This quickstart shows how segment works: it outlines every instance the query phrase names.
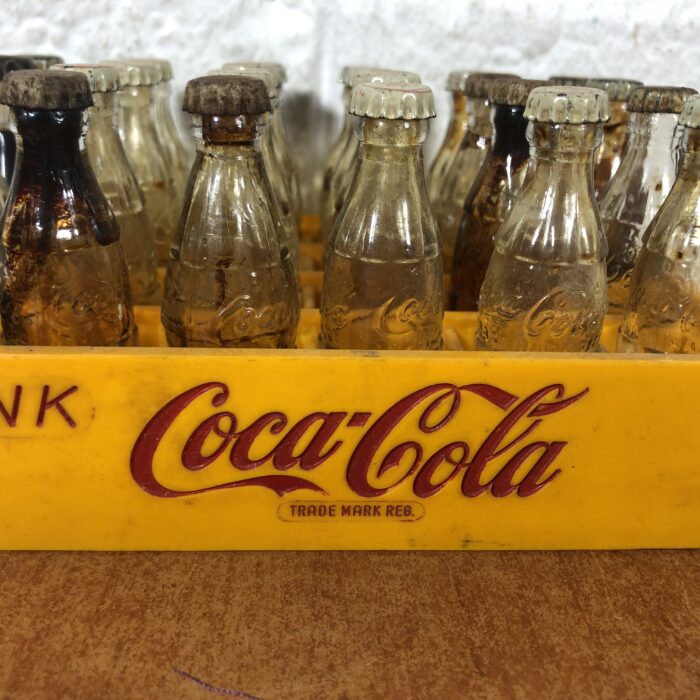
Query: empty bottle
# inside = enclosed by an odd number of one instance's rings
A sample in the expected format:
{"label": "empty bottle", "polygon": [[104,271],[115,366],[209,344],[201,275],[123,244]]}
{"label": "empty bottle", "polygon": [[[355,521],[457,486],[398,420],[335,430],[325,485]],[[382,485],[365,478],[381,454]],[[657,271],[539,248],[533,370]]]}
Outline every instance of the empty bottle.
{"label": "empty bottle", "polygon": [[[334,172],[328,179],[324,178],[321,196],[320,220],[321,232],[325,242],[329,245],[329,240],[335,221],[345,202],[354,175],[359,147],[359,141],[353,131],[338,159]],[[420,84],[420,77],[416,74],[411,72],[368,68],[370,69],[359,69],[349,74],[348,79],[351,92],[354,86],[364,83],[371,83],[381,85],[399,85]]]}
{"label": "empty bottle", "polygon": [[542,81],[534,81],[519,79],[504,79],[493,82],[489,94],[489,101],[492,105],[492,136],[490,148],[466,200],[455,246],[450,293],[450,307],[461,310],[477,311],[479,294],[494,248],[494,241],[496,233],[512,208],[524,182],[528,164],[529,146],[526,133],[529,122],[524,116],[527,99],[532,89],[545,85]]}
{"label": "empty bottle", "polygon": [[618,338],[618,351],[634,352],[697,353],[700,349],[700,96],[694,95],[687,98],[678,123],[684,127],[681,145],[682,156],[677,178],[669,194],[649,226],[632,277],[629,296]]}
{"label": "empty bottle", "polygon": [[117,120],[120,109],[119,94],[121,87],[118,70],[111,66],[96,64],[56,64],[51,68],[82,73],[89,79],[94,105],[88,109],[89,121],[85,141],[88,158],[102,190],[117,220],[120,231],[120,240],[127,260],[133,302],[137,304],[155,304],[158,297],[158,285],[156,275],[155,247],[153,235],[145,210],[144,199],[128,160],[119,136]]}
{"label": "empty bottle", "polygon": [[186,86],[183,109],[192,115],[197,152],[167,270],[162,311],[162,320],[168,342],[171,346],[280,348],[293,347],[299,314],[299,291],[289,249],[279,244],[283,239],[282,224],[264,167],[260,151],[260,140],[271,105],[264,82],[256,78],[234,75],[214,75],[191,80]]}
{"label": "empty bottle", "polygon": [[301,190],[291,151],[291,147],[280,107],[284,84],[287,80],[287,72],[282,64],[270,62],[233,62],[223,64],[226,70],[255,69],[266,70],[271,73],[274,79],[277,96],[272,103],[272,114],[268,117],[269,121],[270,139],[275,156],[285,180],[298,226],[303,213],[302,206]]}
{"label": "empty bottle", "polygon": [[[15,154],[15,139],[10,127],[10,112],[8,107],[0,104],[0,213],[1,213],[6,199],[14,168]],[[36,67],[30,59],[11,55],[0,55],[0,80],[13,71],[34,68]]]}
{"label": "empty bottle", "polygon": [[603,139],[600,147],[596,153],[594,168],[594,183],[596,195],[599,200],[608,184],[619,168],[624,152],[627,136],[627,125],[628,119],[627,104],[632,91],[643,84],[639,81],[621,78],[594,78],[563,76],[554,76],[549,80],[555,85],[592,87],[606,91],[610,100],[611,114],[609,121],[603,126]]}
{"label": "empty bottle", "polygon": [[590,88],[549,86],[536,88],[530,93],[524,115],[532,123],[527,133],[532,147],[527,179],[517,200],[496,236],[495,249],[481,289],[477,337],[481,349],[519,351],[595,351],[599,349],[599,341],[607,305],[605,269],[606,246],[597,210],[592,179],[594,155],[602,137],[602,123],[609,118],[609,102],[606,92]]}
{"label": "empty bottle", "polygon": [[452,270],[453,251],[466,199],[489,149],[491,134],[489,91],[497,80],[504,78],[518,78],[514,75],[495,73],[471,73],[465,81],[464,94],[467,99],[468,127],[457,152],[445,177],[441,194],[433,204],[433,208],[442,240],[443,261],[446,273]]}
{"label": "empty bottle", "polygon": [[645,86],[635,89],[629,101],[628,141],[624,157],[616,174],[609,184],[599,205],[600,213],[608,243],[607,271],[610,313],[622,313],[626,304],[632,272],[643,241],[644,232],[668,194],[676,177],[676,166],[673,149],[674,131],[686,97],[696,91],[686,88]]}
{"label": "empty bottle", "polygon": [[355,117],[355,132],[360,141],[358,162],[346,204],[338,219],[327,255],[321,303],[321,341],[325,348],[386,349],[438,349],[442,347],[442,265],[437,231],[430,207],[423,172],[422,144],[427,134],[429,118],[434,117],[433,95],[428,87],[420,85],[391,86],[376,84],[362,84],[353,90],[350,111]]}
{"label": "empty bottle", "polygon": [[470,73],[466,70],[456,70],[449,73],[446,85],[446,90],[451,93],[452,102],[450,120],[442,143],[433,161],[428,182],[428,192],[431,203],[436,203],[440,197],[446,176],[463,140],[468,128],[467,98],[464,92],[466,81]]}
{"label": "empty bottle", "polygon": [[86,109],[93,104],[88,79],[82,74],[66,71],[24,70],[12,73],[1,83],[0,100],[11,108],[13,129],[17,138],[17,162],[8,201],[0,223],[2,234],[0,249],[0,313],[4,343],[16,345],[131,345],[135,337],[126,261],[119,240],[119,228],[99,186],[82,147]]}
{"label": "empty bottle", "polygon": [[122,88],[121,96],[120,133],[126,154],[144,197],[146,213],[152,229],[156,247],[156,261],[160,266],[167,262],[168,251],[177,222],[177,216],[181,204],[176,181],[177,173],[172,171],[168,165],[165,149],[159,138],[155,120],[156,87],[160,81],[160,70],[152,65],[126,59],[104,62],[117,68]]}
{"label": "empty bottle", "polygon": [[[260,143],[261,153],[265,170],[269,180],[278,210],[282,218],[285,236],[281,244],[290,250],[295,267],[299,270],[300,258],[300,251],[299,232],[288,180],[284,175],[284,164],[274,146],[272,139],[273,130],[270,112],[261,117],[265,123]],[[273,109],[279,98],[279,80],[269,70],[260,68],[252,68],[245,64],[234,65],[228,64],[233,67],[210,71],[210,75],[223,74],[244,75],[262,80],[265,84],[270,101]]]}

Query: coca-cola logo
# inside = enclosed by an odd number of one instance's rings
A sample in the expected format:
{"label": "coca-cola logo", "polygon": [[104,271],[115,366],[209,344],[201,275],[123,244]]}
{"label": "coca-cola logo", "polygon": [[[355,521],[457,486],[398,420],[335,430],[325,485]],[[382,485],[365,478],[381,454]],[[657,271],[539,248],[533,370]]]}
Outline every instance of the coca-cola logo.
{"label": "coca-cola logo", "polygon": [[[539,426],[552,414],[559,413],[581,399],[589,389],[568,396],[562,384],[551,384],[522,397],[492,385],[476,383],[461,386],[448,383],[431,384],[402,397],[375,419],[372,412],[315,411],[293,422],[284,411],[269,411],[243,426],[230,406],[231,392],[226,383],[208,382],[189,389],[168,402],[150,419],[135,442],[131,456],[131,475],[143,490],[156,497],[188,496],[215,490],[255,486],[273,490],[279,495],[305,490],[326,494],[316,477],[323,465],[349,445],[352,450],[345,466],[345,478],[349,489],[360,497],[378,497],[409,481],[414,496],[428,499],[452,483],[458,483],[462,495],[472,498],[486,492],[498,498],[514,494],[522,498],[535,494],[559,476],[561,469],[555,463],[567,442],[535,439]],[[196,400],[206,397],[214,411],[197,425],[181,447],[180,465],[191,472],[203,470],[218,460],[227,459],[237,478],[191,490],[174,489],[161,482],[155,472],[154,460],[175,421],[182,417]],[[485,402],[499,411],[499,418],[483,439],[472,443],[465,439],[438,441],[449,425],[467,433],[471,412],[463,406],[470,395],[477,402]],[[260,455],[260,437],[275,438],[274,446]],[[408,429],[415,439],[399,441],[397,433]]]}

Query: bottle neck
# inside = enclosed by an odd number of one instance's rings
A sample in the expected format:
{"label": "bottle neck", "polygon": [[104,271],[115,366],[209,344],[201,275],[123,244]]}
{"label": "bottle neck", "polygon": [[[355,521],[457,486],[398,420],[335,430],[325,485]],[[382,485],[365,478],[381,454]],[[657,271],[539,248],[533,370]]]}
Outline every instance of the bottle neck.
{"label": "bottle neck", "polygon": [[700,177],[700,128],[695,128],[685,127],[681,141],[681,156],[678,173],[678,177],[688,180],[698,180]]}
{"label": "bottle neck", "polygon": [[125,131],[134,128],[143,130],[150,129],[153,123],[153,117],[155,109],[155,93],[154,88],[146,86],[140,87],[125,87],[121,94],[121,112],[122,124]]}
{"label": "bottle neck", "polygon": [[466,96],[462,93],[456,92],[452,94],[452,104],[451,115],[446,134],[445,141],[450,141],[457,136],[462,134],[467,130],[469,122],[468,111],[468,102]]}
{"label": "bottle neck", "polygon": [[636,153],[643,155],[645,159],[657,158],[661,161],[672,160],[671,153],[675,129],[678,121],[678,114],[669,114],[630,112],[628,122],[627,153]]}
{"label": "bottle neck", "polygon": [[491,150],[494,155],[503,159],[511,157],[520,161],[528,159],[529,146],[527,138],[527,128],[529,123],[524,117],[524,106],[495,105],[492,111],[492,139]]}
{"label": "bottle neck", "polygon": [[345,115],[341,133],[339,138],[345,140],[349,139],[353,133],[353,116],[350,112],[350,104],[352,92],[352,89],[346,86],[343,91],[344,116]]}
{"label": "bottle neck", "polygon": [[491,135],[491,107],[488,100],[479,98],[468,98],[466,107],[468,115],[467,117],[468,131],[475,137],[479,139],[488,140]]}
{"label": "bottle neck", "polygon": [[82,152],[86,120],[83,110],[36,110],[14,109],[12,116],[12,125],[17,137],[18,152],[16,167],[20,169],[21,175],[30,175],[50,169],[82,168],[84,164]]}
{"label": "bottle neck", "polygon": [[93,93],[93,98],[94,106],[88,109],[89,118],[88,123],[88,142],[99,139],[105,142],[118,142],[118,136],[117,125],[120,108],[119,94],[115,93]]}
{"label": "bottle neck", "polygon": [[197,151],[203,155],[213,156],[220,161],[257,159],[261,153],[262,140],[266,132],[265,126],[269,118],[264,115],[194,115],[192,128],[195,138]]}

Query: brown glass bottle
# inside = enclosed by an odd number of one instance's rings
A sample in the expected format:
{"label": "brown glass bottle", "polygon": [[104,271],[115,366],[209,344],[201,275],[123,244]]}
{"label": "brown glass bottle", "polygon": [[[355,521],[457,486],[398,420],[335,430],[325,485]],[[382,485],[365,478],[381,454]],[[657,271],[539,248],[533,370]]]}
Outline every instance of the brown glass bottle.
{"label": "brown glass bottle", "polygon": [[495,234],[511,209],[525,178],[529,153],[529,145],[526,134],[529,121],[523,117],[528,95],[533,88],[548,84],[546,82],[517,79],[504,80],[492,84],[489,94],[489,102],[493,105],[492,116],[492,137],[490,149],[480,169],[475,182],[466,200],[455,246],[449,304],[452,309],[477,311],[479,294],[494,248]]}
{"label": "brown glass bottle", "polygon": [[119,228],[93,173],[83,149],[84,110],[92,104],[89,81],[83,74],[60,71],[29,70],[13,72],[3,83],[0,99],[11,107],[18,148],[15,172],[6,207],[0,223],[2,234],[0,249],[0,311],[3,340],[9,344],[32,345],[128,345],[133,343],[134,331],[127,266],[119,240]]}

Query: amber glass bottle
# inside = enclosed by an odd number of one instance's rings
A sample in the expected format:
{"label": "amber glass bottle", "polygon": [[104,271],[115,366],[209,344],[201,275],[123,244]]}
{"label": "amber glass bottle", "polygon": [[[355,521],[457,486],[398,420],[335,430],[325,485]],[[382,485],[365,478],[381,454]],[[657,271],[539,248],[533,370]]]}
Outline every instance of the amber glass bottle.
{"label": "amber glass bottle", "polygon": [[516,202],[497,234],[494,251],[480,292],[477,342],[479,347],[487,350],[576,352],[597,351],[607,304],[605,269],[606,246],[597,210],[592,179],[594,154],[601,141],[602,122],[609,118],[609,102],[606,92],[591,88],[550,86],[535,88],[530,94],[524,115],[533,123],[528,133],[533,148],[526,181]]}
{"label": "amber glass bottle", "polygon": [[360,142],[359,158],[346,203],[338,218],[327,255],[321,304],[321,341],[326,348],[414,350],[442,348],[442,266],[437,232],[428,199],[423,170],[422,145],[427,134],[427,120],[434,116],[433,95],[428,87],[420,85],[395,86],[364,84],[354,88],[350,110],[355,116],[355,129]]}
{"label": "amber glass bottle", "polygon": [[11,107],[13,125],[17,138],[17,164],[5,211],[1,220],[2,242],[0,249],[0,311],[3,339],[8,344],[31,345],[130,345],[135,338],[126,260],[120,243],[118,225],[98,184],[82,147],[86,109],[93,104],[88,78],[78,73],[63,71],[26,70],[14,72],[1,84],[0,100]]}
{"label": "amber glass bottle", "polygon": [[450,307],[455,309],[477,311],[479,294],[493,251],[496,232],[510,211],[525,179],[529,153],[529,146],[526,134],[528,121],[524,116],[525,105],[532,89],[545,85],[543,81],[533,81],[518,79],[504,79],[493,83],[489,95],[489,101],[493,105],[491,146],[466,200],[455,247],[450,294]]}
{"label": "amber glass bottle", "polygon": [[265,170],[260,150],[260,138],[266,123],[264,117],[272,108],[263,80],[240,75],[215,75],[194,79],[187,84],[183,109],[192,114],[197,147],[197,155],[186,193],[177,233],[170,251],[162,310],[162,320],[169,344],[174,346],[279,348],[293,347],[299,314],[299,292],[290,250],[279,243],[284,239],[282,223]]}
{"label": "amber glass bottle", "polygon": [[443,262],[447,273],[452,270],[452,260],[454,247],[466,199],[475,181],[489,148],[491,135],[489,92],[496,81],[503,78],[517,78],[517,75],[493,73],[472,73],[465,82],[464,94],[467,99],[468,127],[458,150],[444,179],[441,194],[433,204],[433,208],[442,240]]}

